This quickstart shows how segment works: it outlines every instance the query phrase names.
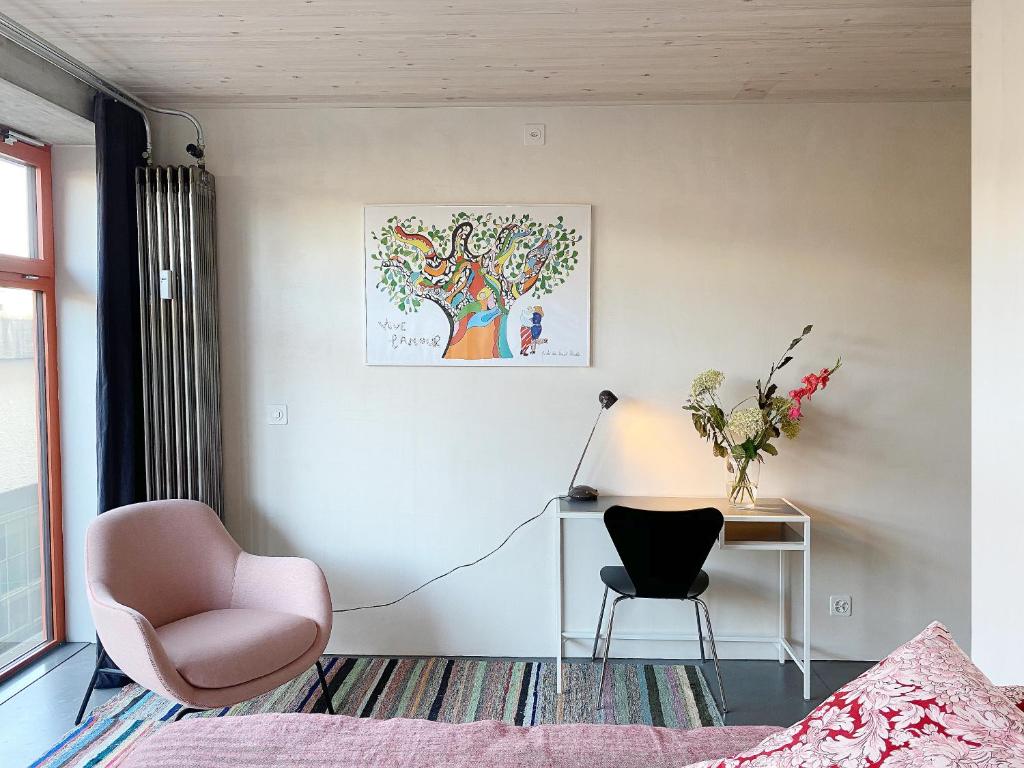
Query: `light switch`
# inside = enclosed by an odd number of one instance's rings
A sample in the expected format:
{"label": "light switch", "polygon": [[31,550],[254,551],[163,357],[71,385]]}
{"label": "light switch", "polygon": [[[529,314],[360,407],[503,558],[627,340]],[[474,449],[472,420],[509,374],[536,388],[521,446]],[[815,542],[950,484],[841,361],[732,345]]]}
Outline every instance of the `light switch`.
{"label": "light switch", "polygon": [[524,145],[529,146],[541,146],[545,144],[545,124],[526,124],[524,127]]}
{"label": "light switch", "polygon": [[268,405],[267,416],[267,423],[270,425],[288,425],[288,410],[287,405],[281,404]]}

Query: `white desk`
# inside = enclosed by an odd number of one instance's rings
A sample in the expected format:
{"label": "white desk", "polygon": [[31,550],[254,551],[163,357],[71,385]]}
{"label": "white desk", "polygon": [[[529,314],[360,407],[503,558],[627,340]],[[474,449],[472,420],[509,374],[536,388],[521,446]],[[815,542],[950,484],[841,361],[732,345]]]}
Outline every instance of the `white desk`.
{"label": "white desk", "polygon": [[[722,511],[725,522],[717,545],[724,550],[779,551],[778,631],[776,636],[715,636],[720,641],[765,642],[777,646],[779,662],[784,663],[788,655],[803,673],[803,694],[806,701],[810,699],[811,664],[810,657],[811,638],[810,625],[810,568],[811,518],[786,499],[761,499],[756,510],[741,510],[732,508],[725,498],[626,497],[603,496],[594,501],[588,502],[559,499],[555,517],[556,617],[557,637],[556,664],[558,693],[562,688],[562,660],[565,641],[569,639],[593,639],[593,632],[566,630],[563,625],[563,528],[565,520],[582,519],[602,522],[604,511],[610,506],[619,505],[641,509],[670,511],[714,507]],[[803,658],[798,657],[787,637],[788,594],[786,560],[787,552],[802,552],[803,580]],[[697,635],[661,632],[617,633],[615,639],[632,640],[654,640],[697,641]]]}

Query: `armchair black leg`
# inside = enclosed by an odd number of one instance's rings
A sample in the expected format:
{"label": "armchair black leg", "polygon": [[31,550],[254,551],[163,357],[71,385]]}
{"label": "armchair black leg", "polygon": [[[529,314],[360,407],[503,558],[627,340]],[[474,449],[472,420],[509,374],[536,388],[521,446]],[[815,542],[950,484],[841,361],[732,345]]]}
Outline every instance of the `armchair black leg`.
{"label": "armchair black leg", "polygon": [[172,722],[176,722],[180,720],[187,715],[199,712],[205,711],[204,709],[182,706],[182,708],[177,712],[175,716],[172,720]]}
{"label": "armchair black leg", "polygon": [[320,661],[318,659],[316,663],[316,668],[319,681],[323,694],[327,710],[329,714],[334,715],[336,714],[331,700],[331,693],[327,684],[324,671]]}
{"label": "armchair black leg", "polygon": [[94,690],[102,667],[101,662],[105,655],[105,653],[101,651],[97,658],[96,664],[76,717],[75,722],[76,726],[80,724],[89,701]]}
{"label": "armchair black leg", "polygon": [[[96,664],[79,709],[75,721],[75,725],[80,725],[87,706],[99,678],[100,674],[105,673],[122,675],[122,671],[114,667],[112,661],[101,644],[98,644],[97,657]],[[110,667],[104,666],[107,661],[111,663]]]}

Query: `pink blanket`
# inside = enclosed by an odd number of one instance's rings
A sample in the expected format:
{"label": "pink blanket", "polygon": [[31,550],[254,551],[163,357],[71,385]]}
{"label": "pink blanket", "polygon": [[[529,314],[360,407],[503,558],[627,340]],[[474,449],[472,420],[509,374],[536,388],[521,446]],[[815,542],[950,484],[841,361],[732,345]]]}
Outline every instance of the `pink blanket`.
{"label": "pink blanket", "polygon": [[751,726],[678,730],[635,725],[552,725],[517,727],[493,721],[453,725],[422,720],[399,719],[381,720],[310,714],[268,714],[236,717],[198,718],[163,727],[153,735],[140,740],[126,757],[120,768],[304,768],[315,766],[342,768],[558,768],[678,768],[701,760],[731,756],[754,745],[779,728],[764,726]]}

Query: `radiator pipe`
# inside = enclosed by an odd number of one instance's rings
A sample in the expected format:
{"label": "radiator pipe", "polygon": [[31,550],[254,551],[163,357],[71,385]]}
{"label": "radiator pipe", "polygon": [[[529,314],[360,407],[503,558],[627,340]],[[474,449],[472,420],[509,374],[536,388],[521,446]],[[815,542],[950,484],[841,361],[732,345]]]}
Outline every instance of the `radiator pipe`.
{"label": "radiator pipe", "polygon": [[81,82],[125,104],[139,113],[144,123],[146,138],[146,150],[144,155],[147,165],[152,165],[152,133],[147,111],[186,119],[193,124],[197,136],[196,143],[187,145],[186,150],[196,160],[201,168],[205,165],[205,136],[201,125],[196,117],[183,110],[155,107],[137,98],[118,86],[106,80],[94,70],[37,35],[5,14],[0,13],[0,34],[23,48],[45,60]]}

